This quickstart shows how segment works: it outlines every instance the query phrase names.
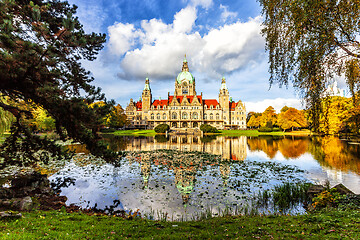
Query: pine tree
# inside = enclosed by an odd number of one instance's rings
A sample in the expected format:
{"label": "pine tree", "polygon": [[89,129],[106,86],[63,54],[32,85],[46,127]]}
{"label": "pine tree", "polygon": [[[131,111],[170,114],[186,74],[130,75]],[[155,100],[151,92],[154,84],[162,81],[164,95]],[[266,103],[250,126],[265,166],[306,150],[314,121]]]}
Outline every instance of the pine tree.
{"label": "pine tree", "polygon": [[[1,0],[0,5],[0,94],[15,103],[21,101],[35,104],[43,108],[55,121],[56,131],[63,140],[70,138],[87,145],[88,149],[93,153],[108,159],[115,157],[114,153],[106,149],[96,132],[102,120],[110,111],[113,101],[107,102],[100,89],[96,88],[90,84],[93,79],[81,65],[80,60],[94,60],[97,54],[103,47],[105,40],[105,34],[86,34],[78,20],[74,15],[77,7],[57,0],[32,0]],[[0,147],[0,168],[9,165],[32,163],[38,161],[46,161],[50,156],[59,159],[70,156],[61,147],[46,139],[42,139],[32,133],[23,121],[26,117],[30,117],[30,112],[17,106],[17,104],[9,104],[1,99],[0,108],[4,111],[11,113],[15,119],[11,129],[11,135]],[[88,106],[95,101],[105,101],[105,105],[94,110]]]}

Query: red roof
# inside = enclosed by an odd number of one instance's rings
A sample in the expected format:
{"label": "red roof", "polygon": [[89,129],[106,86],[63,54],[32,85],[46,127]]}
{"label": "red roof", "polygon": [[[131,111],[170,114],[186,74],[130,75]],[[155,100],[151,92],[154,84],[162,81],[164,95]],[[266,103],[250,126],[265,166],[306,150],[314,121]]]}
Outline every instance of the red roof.
{"label": "red roof", "polygon": [[205,106],[210,107],[212,105],[214,107],[215,107],[220,104],[218,102],[216,99],[204,99],[203,101],[204,105],[207,105]]}
{"label": "red roof", "polygon": [[235,108],[237,104],[237,103],[233,101],[234,102],[229,102],[230,108],[230,110],[235,110]]}
{"label": "red roof", "polygon": [[142,102],[140,101],[139,100],[136,104],[136,108],[137,110],[141,110],[142,108]]}
{"label": "red roof", "polygon": [[155,100],[152,105],[157,108],[159,105],[161,109],[162,108],[164,107],[162,106],[167,106],[168,104],[168,100]]}

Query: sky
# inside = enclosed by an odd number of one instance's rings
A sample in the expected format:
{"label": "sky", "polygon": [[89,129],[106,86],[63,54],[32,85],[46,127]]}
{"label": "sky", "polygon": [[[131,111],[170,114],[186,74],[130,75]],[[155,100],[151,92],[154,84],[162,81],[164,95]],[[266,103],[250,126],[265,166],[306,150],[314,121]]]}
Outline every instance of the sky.
{"label": "sky", "polygon": [[108,99],[113,99],[125,108],[128,104],[130,99],[138,100],[144,87],[145,78],[149,77],[153,100],[167,97],[169,91],[172,96],[175,88],[175,79],[180,72],[185,54],[189,65],[189,70],[196,79],[196,90],[199,95],[202,91],[204,99],[218,99],[219,90],[221,85],[221,78],[225,76],[230,95],[234,101],[244,101],[247,111],[263,112],[268,106],[273,106],[278,112],[285,105],[303,109],[302,103],[295,90],[290,86],[286,87],[275,84],[270,87],[268,69],[268,58],[265,48],[265,41],[260,32],[262,27],[261,7],[256,0],[243,0],[239,1],[225,0],[92,0],[70,0],[68,3],[78,5],[77,14],[87,33],[95,32],[106,34],[106,42],[103,49],[96,60],[91,62],[83,62],[83,66],[93,74],[94,80],[93,84],[102,89]]}

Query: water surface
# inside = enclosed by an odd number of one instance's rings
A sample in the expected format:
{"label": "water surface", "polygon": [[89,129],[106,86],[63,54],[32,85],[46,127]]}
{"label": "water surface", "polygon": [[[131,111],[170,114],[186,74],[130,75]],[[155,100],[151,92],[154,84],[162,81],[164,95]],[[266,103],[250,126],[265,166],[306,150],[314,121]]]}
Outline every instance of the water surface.
{"label": "water surface", "polygon": [[[296,137],[274,137],[270,136],[258,137],[230,137],[218,136],[204,137],[188,135],[183,136],[129,137],[122,136],[109,139],[110,147],[117,151],[123,150],[140,153],[133,153],[114,164],[91,160],[86,154],[81,154],[67,164],[59,171],[53,174],[50,178],[53,182],[58,184],[62,194],[68,197],[67,205],[72,203],[85,207],[90,207],[123,209],[128,211],[139,209],[143,213],[158,219],[165,217],[170,220],[187,219],[195,218],[206,211],[211,211],[213,215],[220,214],[225,211],[243,208],[253,196],[264,189],[270,189],[274,186],[286,182],[297,182],[310,181],[317,183],[323,183],[328,180],[331,185],[342,183],[356,193],[360,193],[360,172],[359,145],[350,143],[333,137],[318,138]],[[86,153],[86,149],[81,146],[70,146],[78,152]],[[161,149],[166,149],[172,151],[157,151]],[[303,211],[303,209],[296,209],[292,211]]]}

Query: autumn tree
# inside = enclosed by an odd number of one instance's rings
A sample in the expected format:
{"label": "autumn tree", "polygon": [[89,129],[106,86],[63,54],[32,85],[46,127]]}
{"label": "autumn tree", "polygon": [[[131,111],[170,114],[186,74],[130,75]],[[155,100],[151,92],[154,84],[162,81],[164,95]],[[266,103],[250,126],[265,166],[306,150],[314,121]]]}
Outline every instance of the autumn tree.
{"label": "autumn tree", "polygon": [[127,118],[127,117],[124,110],[119,103],[117,105],[113,107],[111,112],[109,114],[106,121],[107,124],[106,125],[112,128],[120,128],[127,124],[128,123]]}
{"label": "autumn tree", "polygon": [[343,97],[333,97],[329,96],[323,99],[322,104],[323,111],[320,115],[319,123],[320,123],[319,127],[319,131],[326,134],[337,134],[343,128],[347,128],[351,129],[355,129],[354,122],[349,121],[352,112],[353,106],[351,99]]}
{"label": "autumn tree", "polygon": [[[14,118],[12,114],[10,112],[6,111],[2,108],[0,108],[0,135],[2,135],[5,131],[9,131],[12,124],[14,120]],[[1,102],[8,103],[7,98],[0,95],[0,100]]]}
{"label": "autumn tree", "polygon": [[290,107],[285,106],[280,110],[281,114],[282,112],[286,112],[289,108]]}
{"label": "autumn tree", "polygon": [[[105,145],[99,141],[99,137],[96,133],[97,126],[110,111],[113,102],[107,102],[100,89],[96,88],[90,84],[93,79],[81,65],[79,61],[94,60],[97,54],[103,47],[105,40],[105,35],[92,33],[86,34],[76,16],[76,6],[71,6],[66,2],[61,2],[57,0],[32,0],[1,0],[0,5],[0,95],[6,97],[12,102],[30,102],[42,107],[55,121],[55,128],[61,139],[71,138],[78,142],[86,144],[89,150],[96,155],[109,159],[116,155],[106,149]],[[0,147],[0,168],[4,166],[44,161],[52,157],[58,159],[67,157],[62,147],[47,139],[40,138],[31,132],[21,119],[32,116],[30,112],[8,103],[0,99],[0,106],[1,110],[12,114],[15,120],[11,128],[11,134]],[[96,101],[105,101],[105,105],[95,110],[87,106]]]}
{"label": "autumn tree", "polygon": [[36,127],[37,130],[44,131],[51,131],[55,130],[55,120],[50,116],[49,115],[46,110],[45,110],[41,107],[37,107],[31,111],[34,118],[34,123]]}
{"label": "autumn tree", "polygon": [[353,59],[349,61],[348,61],[346,66],[346,70],[345,72],[347,83],[349,87],[352,97],[353,106],[354,106],[350,113],[351,117],[348,119],[352,122],[354,122],[355,126],[354,132],[358,133],[359,135],[360,131],[360,63],[359,59]]}
{"label": "autumn tree", "polygon": [[265,109],[265,110],[262,114],[260,118],[260,125],[263,127],[267,127],[265,126],[269,125],[273,126],[272,125],[276,124],[277,115],[274,108],[271,106]]}
{"label": "autumn tree", "polygon": [[247,126],[251,128],[258,128],[260,125],[260,116],[256,117],[258,116],[252,115],[247,123]]}
{"label": "autumn tree", "polygon": [[298,110],[294,108],[290,107],[291,108],[286,108],[288,109],[284,112],[283,110],[278,116],[277,123],[279,127],[285,131],[288,129],[294,130],[292,129],[297,128],[302,128],[307,126],[307,122],[304,115],[303,111]]}
{"label": "autumn tree", "polygon": [[258,117],[261,116],[261,113],[251,111],[247,113],[246,121],[248,122],[252,116]]}
{"label": "autumn tree", "polygon": [[[321,110],[321,98],[328,81],[336,74],[341,75],[346,69],[347,63],[352,63],[359,67],[360,49],[360,45],[358,38],[360,31],[360,0],[344,1],[328,0],[324,1],[312,0],[259,0],[264,18],[264,27],[262,32],[266,39],[266,49],[269,54],[269,62],[270,84],[277,83],[287,86],[290,82],[298,90],[306,101],[309,109],[309,115],[312,119],[312,126],[315,131],[319,131],[319,121]],[[355,85],[360,86],[357,80]]]}

